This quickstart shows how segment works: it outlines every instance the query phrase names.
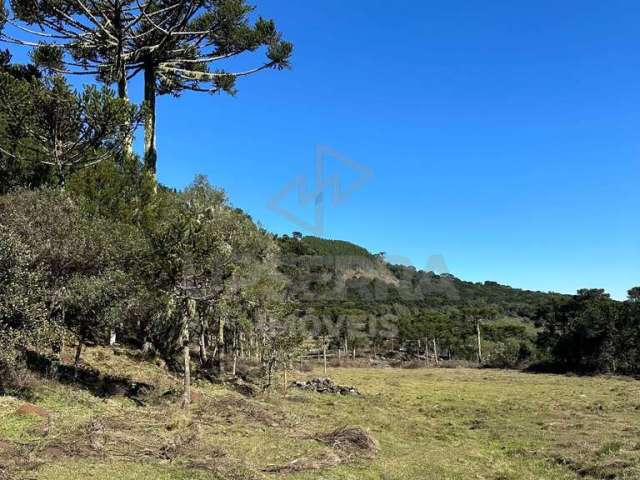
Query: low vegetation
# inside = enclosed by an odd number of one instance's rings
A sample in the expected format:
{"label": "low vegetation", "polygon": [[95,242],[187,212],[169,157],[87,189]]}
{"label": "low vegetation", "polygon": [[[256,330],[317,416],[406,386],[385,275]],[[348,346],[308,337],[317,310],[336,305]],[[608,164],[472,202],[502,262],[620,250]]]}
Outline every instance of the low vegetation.
{"label": "low vegetation", "polygon": [[[88,365],[113,374],[124,374],[156,386],[156,391],[143,408],[125,396],[98,397],[83,388],[32,377],[30,398],[0,397],[0,464],[6,477],[45,480],[96,478],[147,479],[263,479],[276,478],[305,479],[507,479],[635,479],[640,475],[640,385],[628,378],[578,377],[466,368],[333,368],[328,372],[337,383],[355,385],[363,395],[333,395],[280,387],[255,397],[242,396],[229,385],[214,385],[207,381],[197,381],[190,414],[179,413],[180,396],[162,395],[180,387],[180,380],[160,367],[105,348],[89,348],[84,356]],[[39,406],[47,415],[16,413],[28,402]],[[319,376],[323,371],[293,372],[290,378],[302,380]],[[72,361],[73,351],[64,354]]]}

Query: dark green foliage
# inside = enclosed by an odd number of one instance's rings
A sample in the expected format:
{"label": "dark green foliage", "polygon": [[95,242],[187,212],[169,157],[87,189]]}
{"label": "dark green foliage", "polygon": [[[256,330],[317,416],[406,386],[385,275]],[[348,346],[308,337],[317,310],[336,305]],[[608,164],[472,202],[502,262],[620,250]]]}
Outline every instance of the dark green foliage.
{"label": "dark green foliage", "polygon": [[142,251],[144,241],[133,227],[86,213],[68,193],[58,189],[45,189],[30,191],[20,191],[0,197],[0,222],[17,235],[31,250],[37,261],[44,269],[49,282],[55,284],[66,282],[74,275],[80,274],[93,275],[112,269],[131,265]]}
{"label": "dark green foliage", "polygon": [[632,287],[628,292],[628,297],[630,302],[634,302],[635,303],[640,302],[640,287]]}
{"label": "dark green foliage", "polygon": [[52,45],[43,44],[43,45],[34,48],[31,54],[31,58],[33,62],[37,67],[50,73],[54,73],[64,69],[64,62],[63,64],[64,53],[63,49]]}
{"label": "dark green foliage", "polygon": [[562,295],[520,290],[490,282],[478,283],[465,282],[449,274],[440,275],[410,267],[385,263],[382,255],[372,255],[364,249],[351,243],[303,236],[297,233],[279,238],[284,258],[281,269],[291,280],[290,295],[296,299],[327,333],[333,349],[354,343],[368,345],[379,353],[400,348],[407,356],[424,354],[427,339],[430,345],[436,340],[439,356],[474,361],[478,359],[477,327],[480,323],[484,353],[482,361],[486,365],[516,367],[536,361],[538,357],[535,341],[541,313],[553,299],[567,298]]}
{"label": "dark green foliage", "polygon": [[165,215],[164,211],[168,207],[168,200],[172,195],[166,188],[160,187],[157,196],[154,192],[155,184],[144,174],[143,165],[136,156],[125,157],[123,162],[110,158],[104,161],[81,170],[68,179],[66,187],[88,213],[101,216],[125,223],[138,226],[144,229],[149,228],[161,217]]}
{"label": "dark green foliage", "polygon": [[118,270],[109,270],[104,273],[90,276],[78,274],[73,276],[66,284],[62,295],[61,304],[64,311],[64,325],[71,332],[84,344],[89,340],[97,343],[106,344],[109,339],[108,335],[111,329],[117,328],[123,319],[124,309],[120,306],[128,297],[130,287],[134,282],[127,278],[126,274]]}
{"label": "dark green foliage", "polygon": [[539,343],[546,351],[550,364],[561,370],[586,372],[639,373],[640,369],[640,311],[634,296],[635,289],[630,290],[630,300],[623,303],[614,301],[601,289],[583,289],[571,298],[554,302],[549,310],[545,312],[544,329],[540,335]]}
{"label": "dark green foliage", "polygon": [[[22,187],[37,187],[55,182],[55,178],[51,167],[42,163],[31,155],[21,156],[18,145],[25,144],[30,144],[29,133],[25,131],[26,117],[23,121],[21,110],[18,118],[7,115],[4,108],[0,110],[0,194],[5,193],[15,188]],[[22,94],[22,85],[39,85],[41,76],[37,69],[32,65],[11,64],[11,54],[7,51],[0,51],[0,78],[3,83],[5,96],[2,101],[8,101]]]}
{"label": "dark green foliage", "polygon": [[538,329],[529,321],[517,318],[504,317],[494,321],[482,323],[484,363],[489,366],[503,368],[510,368],[527,366],[539,360],[538,348],[536,344]]}
{"label": "dark green foliage", "polygon": [[6,126],[0,138],[0,147],[7,162],[21,163],[29,165],[45,165],[62,185],[67,176],[82,168],[118,154],[134,122],[135,110],[126,100],[116,99],[108,88],[99,89],[88,85],[81,94],[74,92],[66,82],[59,76],[38,80],[22,80],[8,74],[0,74],[0,96],[4,99],[0,106],[0,125]]}
{"label": "dark green foliage", "polygon": [[5,73],[16,79],[31,81],[40,79],[41,75],[35,65],[31,64],[12,64],[11,61],[12,57],[9,50],[0,51],[0,72]]}
{"label": "dark green foliage", "polygon": [[[207,3],[196,16],[187,9],[183,15],[177,15],[173,12],[153,18],[155,26],[164,19],[163,29],[168,31],[172,28],[186,33],[170,36],[167,42],[173,48],[164,48],[156,53],[152,59],[160,82],[159,93],[176,93],[183,89],[201,90],[213,93],[223,91],[235,95],[235,82],[238,77],[246,75],[248,71],[235,73],[222,69],[211,70],[208,64],[248,52],[253,52],[260,47],[266,47],[267,61],[255,69],[274,68],[279,69],[288,68],[293,48],[292,44],[282,40],[273,20],[267,20],[260,17],[252,24],[250,16],[254,9],[243,0],[218,0]],[[143,38],[146,45],[166,36],[156,28],[154,34]],[[154,29],[154,25],[144,22],[140,29],[146,31]],[[154,4],[153,9],[166,8],[166,3],[159,1]],[[181,22],[185,23],[183,27],[175,28]]]}
{"label": "dark green foliage", "polygon": [[37,264],[35,256],[16,234],[0,223],[0,394],[10,387],[19,387],[20,371],[20,357],[23,349],[29,347],[40,347],[45,343],[53,341],[59,337],[60,331],[56,324],[49,319],[47,312],[45,281],[45,273],[42,267]]}
{"label": "dark green foliage", "polygon": [[[273,237],[257,227],[245,213],[230,206],[223,192],[212,187],[202,176],[181,193],[162,188],[152,195],[140,162],[132,158],[129,163],[119,164],[110,160],[72,175],[66,191],[57,189],[23,190],[0,196],[0,215],[5,253],[0,289],[5,288],[0,310],[7,331],[2,340],[14,353],[21,346],[33,346],[62,328],[80,342],[107,343],[110,331],[116,331],[121,340],[142,347],[148,342],[176,368],[175,358],[185,341],[201,346],[202,369],[212,366],[205,358],[213,351],[238,355],[238,344],[250,337],[267,378],[275,367],[288,368],[306,336],[316,338],[316,345],[346,351],[366,349],[375,354],[414,358],[432,350],[435,340],[440,358],[477,360],[477,328],[481,331],[483,365],[498,367],[519,367],[543,360],[559,369],[585,372],[600,371],[637,374],[640,363],[640,288],[630,289],[628,302],[614,302],[602,290],[583,290],[572,296],[523,291],[492,283],[466,283],[452,276],[389,265],[355,245],[296,235],[273,241]],[[16,357],[6,356],[3,364],[14,365]],[[194,300],[195,310],[187,307]]]}
{"label": "dark green foliage", "polygon": [[68,193],[60,190],[45,189],[33,191],[19,191],[0,197],[0,223],[30,251],[29,267],[41,273],[43,284],[43,301],[47,309],[47,321],[63,327],[81,341],[89,339],[104,339],[110,327],[124,319],[116,319],[113,313],[117,311],[119,302],[124,302],[130,291],[134,290],[136,273],[142,269],[140,258],[147,255],[146,239],[132,226],[87,213]]}
{"label": "dark green foliage", "polygon": [[44,276],[41,268],[32,269],[35,264],[35,257],[19,237],[4,225],[0,225],[0,293],[0,315],[2,327],[1,331],[6,332],[12,329],[23,329],[25,325],[43,316],[44,308],[43,298]]}
{"label": "dark green foliage", "polygon": [[[36,66],[11,65],[9,54],[0,53],[0,283],[0,378],[8,378],[23,349],[46,349],[71,336],[78,344],[78,358],[84,342],[107,343],[115,332],[120,340],[163,356],[174,369],[189,368],[192,347],[198,345],[201,371],[221,370],[245,348],[259,361],[268,386],[275,368],[287,369],[313,338],[316,348],[341,349],[342,353],[365,349],[371,354],[413,359],[437,349],[437,358],[470,360],[494,367],[521,367],[542,359],[557,368],[574,371],[640,373],[640,286],[630,290],[628,302],[614,302],[602,290],[583,290],[572,296],[515,289],[494,282],[474,283],[405,266],[387,264],[382,253],[374,255],[354,243],[301,235],[274,237],[257,226],[248,215],[230,205],[225,195],[201,176],[180,193],[157,185],[149,167],[124,149],[136,120],[135,109],[109,90],[90,87],[76,94],[60,76],[44,76]],[[234,92],[237,75],[220,69],[211,74],[205,54],[226,58],[264,47],[268,61],[259,68],[288,68],[292,45],[282,41],[272,20],[249,21],[252,10],[243,0],[219,0],[191,13],[163,13],[164,2],[147,3],[156,21],[142,15],[138,31],[149,35],[128,45],[135,66],[113,63],[123,69],[144,69],[147,74],[145,113],[149,132],[155,129],[151,100],[158,93],[178,94],[184,89]],[[62,68],[69,55],[88,64],[121,58],[110,48],[95,50],[69,44],[63,50],[48,44],[33,51],[33,61],[46,72]],[[15,12],[27,22],[67,22],[58,9],[63,4],[70,15],[82,16],[73,3],[49,4],[19,0]],[[163,18],[175,24],[178,37],[152,24]],[[123,78],[112,69],[97,72],[104,82]],[[150,136],[146,153],[155,151]],[[64,188],[40,188],[60,183]]]}
{"label": "dark green foliage", "polygon": [[373,259],[373,256],[365,249],[359,246],[349,242],[338,240],[330,240],[312,236],[307,236],[295,235],[291,237],[284,235],[279,240],[284,254],[292,253],[298,255],[338,256],[346,256],[363,257]]}

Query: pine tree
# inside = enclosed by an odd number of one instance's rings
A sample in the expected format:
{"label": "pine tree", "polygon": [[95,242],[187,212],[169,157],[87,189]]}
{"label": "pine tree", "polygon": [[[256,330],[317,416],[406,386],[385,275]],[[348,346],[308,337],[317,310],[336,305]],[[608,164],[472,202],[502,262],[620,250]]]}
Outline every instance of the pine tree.
{"label": "pine tree", "polygon": [[[272,20],[258,19],[253,25],[248,17],[254,9],[242,0],[196,0],[176,2],[156,0],[147,2],[140,10],[143,16],[134,36],[135,67],[130,67],[133,76],[142,70],[144,78],[145,146],[144,159],[147,170],[155,176],[157,159],[156,144],[156,96],[164,94],[177,95],[186,90],[210,93],[224,92],[235,95],[236,79],[267,69],[281,69],[288,68],[293,47],[291,43],[283,41]],[[254,52],[261,47],[266,47],[266,58],[253,68],[241,71],[230,71],[221,67],[214,70],[212,66],[245,53]]]}
{"label": "pine tree", "polygon": [[[20,36],[4,28],[0,34],[0,41],[33,48],[34,62],[54,72],[75,75],[95,75],[102,83],[117,83],[119,98],[127,99],[127,81],[142,72],[144,79],[144,97],[145,127],[144,158],[147,171],[155,178],[157,161],[156,142],[156,96],[164,94],[178,95],[185,90],[213,93],[225,92],[235,94],[235,79],[267,69],[288,69],[293,46],[282,39],[273,21],[258,18],[253,24],[249,18],[254,9],[241,0],[149,0],[144,3],[128,0],[12,0],[10,9],[4,8],[0,12],[0,27],[6,24]],[[261,47],[266,49],[266,57],[251,69],[235,71],[213,66],[244,53],[255,52]],[[125,153],[131,151],[131,136],[125,139]]]}
{"label": "pine tree", "polygon": [[[133,25],[141,20],[141,14],[136,15],[132,14],[134,2],[124,0],[65,0],[61,1],[43,0],[11,0],[9,9],[3,6],[0,12],[0,39],[6,43],[32,48],[32,58],[37,65],[59,74],[95,76],[98,80],[107,84],[116,83],[119,99],[128,100],[127,89],[127,63],[134,53],[125,49],[130,43]],[[123,152],[128,155],[132,154],[132,134],[125,138]]]}
{"label": "pine tree", "polygon": [[81,168],[95,164],[122,151],[123,139],[128,136],[135,117],[135,109],[124,100],[114,98],[113,93],[106,87],[99,89],[94,86],[87,86],[82,93],[75,93],[60,75],[55,75],[39,82],[16,79],[9,75],[0,73],[0,118],[3,124],[10,125],[0,141],[0,148],[5,156],[17,161],[27,158],[52,168],[62,186],[67,176]]}

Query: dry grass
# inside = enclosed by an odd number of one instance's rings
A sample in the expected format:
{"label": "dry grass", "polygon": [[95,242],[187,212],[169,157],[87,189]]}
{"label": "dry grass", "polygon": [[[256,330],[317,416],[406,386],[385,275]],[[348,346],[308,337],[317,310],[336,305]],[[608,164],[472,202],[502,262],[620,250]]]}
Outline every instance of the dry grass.
{"label": "dry grass", "polygon": [[376,440],[367,432],[359,427],[352,427],[346,426],[334,430],[330,432],[318,435],[316,438],[320,441],[325,443],[333,448],[343,452],[349,459],[353,456],[364,456],[368,458],[374,458],[378,450],[378,445]]}
{"label": "dry grass", "polygon": [[[195,386],[201,395],[188,416],[180,411],[176,399],[140,407],[125,397],[98,398],[83,390],[44,381],[36,383],[34,403],[50,412],[49,419],[15,414],[24,401],[10,397],[0,397],[0,469],[2,475],[20,479],[56,480],[67,479],[245,479],[274,478],[301,479],[426,479],[441,480],[484,479],[489,480],[640,479],[640,382],[622,378],[586,378],[471,369],[405,369],[339,368],[328,372],[335,382],[357,386],[364,397],[321,395],[310,392],[291,391],[285,396],[280,392],[249,399],[221,386],[204,383]],[[173,389],[178,381],[156,365],[112,353],[109,349],[87,349],[85,364]],[[318,376],[319,370],[297,374],[300,379]],[[343,427],[358,425],[362,430]]]}

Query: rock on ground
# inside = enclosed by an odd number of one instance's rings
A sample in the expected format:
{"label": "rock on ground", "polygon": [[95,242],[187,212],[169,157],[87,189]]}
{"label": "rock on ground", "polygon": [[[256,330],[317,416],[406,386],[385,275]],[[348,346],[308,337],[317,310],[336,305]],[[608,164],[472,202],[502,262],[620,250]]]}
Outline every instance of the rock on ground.
{"label": "rock on ground", "polygon": [[356,388],[352,386],[337,385],[329,378],[315,378],[308,381],[295,381],[290,385],[295,388],[322,393],[346,395],[352,395],[359,396],[360,394]]}

